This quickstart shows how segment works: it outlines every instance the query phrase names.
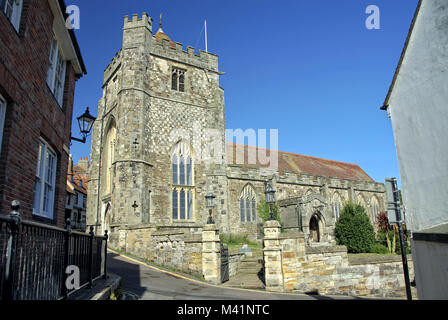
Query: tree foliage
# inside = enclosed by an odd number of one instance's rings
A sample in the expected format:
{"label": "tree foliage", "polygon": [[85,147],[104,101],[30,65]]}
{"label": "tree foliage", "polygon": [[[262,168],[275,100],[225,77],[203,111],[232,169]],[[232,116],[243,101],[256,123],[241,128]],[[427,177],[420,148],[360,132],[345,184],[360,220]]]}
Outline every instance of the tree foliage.
{"label": "tree foliage", "polygon": [[364,207],[360,205],[349,202],[348,201],[344,206],[339,219],[336,224],[335,231],[336,240],[339,245],[345,245],[350,253],[365,253],[370,252],[372,247],[375,243],[375,236],[374,229]]}
{"label": "tree foliage", "polygon": [[396,250],[396,234],[394,226],[390,225],[389,222],[387,212],[380,212],[377,216],[378,226],[379,230],[378,235],[378,239],[383,240],[383,238],[385,239],[389,253],[394,253]]}

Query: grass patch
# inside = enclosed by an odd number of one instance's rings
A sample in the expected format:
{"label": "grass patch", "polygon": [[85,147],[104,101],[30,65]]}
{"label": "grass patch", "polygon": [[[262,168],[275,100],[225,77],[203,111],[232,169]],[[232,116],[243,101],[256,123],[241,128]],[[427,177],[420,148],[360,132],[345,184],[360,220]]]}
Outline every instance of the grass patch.
{"label": "grass patch", "polygon": [[235,245],[243,245],[245,244],[255,246],[259,243],[252,241],[249,240],[247,235],[233,234],[221,234],[220,237],[221,242],[225,244],[234,246]]}
{"label": "grass patch", "polygon": [[113,300],[118,301],[123,299],[123,285],[122,280],[120,280],[119,285],[116,290],[113,291],[110,296],[110,300]]}
{"label": "grass patch", "polygon": [[229,250],[230,254],[238,253],[243,245],[247,245],[251,250],[254,256],[258,256],[262,255],[262,245],[254,241],[249,240],[248,235],[234,234],[221,234],[220,239],[222,243],[227,245]]}

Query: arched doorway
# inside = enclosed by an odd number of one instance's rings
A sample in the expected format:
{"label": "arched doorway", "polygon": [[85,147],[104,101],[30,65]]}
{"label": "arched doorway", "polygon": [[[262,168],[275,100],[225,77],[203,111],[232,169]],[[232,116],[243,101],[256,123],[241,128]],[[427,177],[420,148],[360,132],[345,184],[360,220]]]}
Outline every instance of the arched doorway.
{"label": "arched doorway", "polygon": [[309,226],[310,234],[310,238],[311,242],[320,242],[320,234],[318,217],[315,215],[313,215],[310,221]]}

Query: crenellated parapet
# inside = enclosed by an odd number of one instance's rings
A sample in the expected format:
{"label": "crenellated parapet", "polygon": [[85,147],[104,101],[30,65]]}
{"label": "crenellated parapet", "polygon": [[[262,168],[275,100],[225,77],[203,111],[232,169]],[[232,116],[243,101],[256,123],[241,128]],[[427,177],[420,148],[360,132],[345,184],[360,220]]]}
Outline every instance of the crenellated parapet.
{"label": "crenellated parapet", "polygon": [[104,71],[104,83],[105,83],[109,80],[111,76],[115,74],[117,69],[118,69],[121,64],[122,52],[122,50],[121,50],[119,51],[118,51],[112,60],[109,64]]}
{"label": "crenellated parapet", "polygon": [[127,15],[124,17],[124,21],[123,30],[135,28],[146,27],[152,32],[152,23],[153,21],[151,17],[145,12],[143,12],[141,19],[138,14],[133,14],[131,18],[130,19]]}
{"label": "crenellated parapet", "polygon": [[[162,38],[158,41],[155,35],[152,35],[151,39],[150,52],[151,55],[161,57],[178,63],[192,66],[209,71],[219,73],[218,60],[218,55],[200,50],[196,52],[195,48],[188,46],[184,49],[182,43],[172,41],[168,38]],[[137,14],[132,15],[132,17],[126,16],[124,18],[123,31],[125,35],[124,37],[123,49],[133,45],[137,45],[141,40],[139,35],[135,33],[134,29],[143,28],[147,28],[152,33],[152,26],[153,20],[147,13],[143,13],[141,17]],[[106,68],[104,72],[104,84],[113,75],[122,63],[122,48],[115,56]]]}
{"label": "crenellated parapet", "polygon": [[183,45],[178,42],[174,43],[168,39],[161,39],[161,41],[157,41],[155,36],[153,36],[153,44],[151,48],[151,54],[157,56],[158,56],[181,63],[216,72],[219,72],[218,67],[218,56],[214,54],[206,52],[202,50],[198,50],[198,54],[196,54],[195,49],[189,45],[184,51]]}

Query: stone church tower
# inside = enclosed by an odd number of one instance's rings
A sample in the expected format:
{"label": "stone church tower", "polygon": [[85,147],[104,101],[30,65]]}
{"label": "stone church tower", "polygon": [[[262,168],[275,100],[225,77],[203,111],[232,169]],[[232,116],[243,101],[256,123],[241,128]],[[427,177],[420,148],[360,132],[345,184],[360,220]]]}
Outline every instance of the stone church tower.
{"label": "stone church tower", "polygon": [[[345,202],[350,201],[362,204],[374,225],[379,212],[386,210],[384,185],[376,182],[357,165],[285,152],[226,142],[224,91],[219,85],[220,75],[217,56],[200,50],[197,55],[192,47],[183,48],[182,44],[173,42],[160,26],[154,35],[152,20],[147,14],[124,19],[122,48],[113,59],[104,72],[103,95],[98,104],[98,117],[93,129],[87,213],[87,225],[96,226],[98,234],[108,230],[112,241],[133,244],[137,238],[147,245],[147,235],[156,231],[179,232],[193,234],[200,231],[208,219],[205,197],[210,191],[216,196],[213,218],[222,233],[246,234],[253,239],[262,239],[260,232],[264,221],[258,210],[258,204],[263,200],[267,180],[274,187],[284,229],[304,232],[308,243],[334,243],[334,228]],[[267,151],[276,159],[274,168],[266,166],[262,156]],[[257,156],[254,163],[249,154]]]}
{"label": "stone church tower", "polygon": [[126,16],[124,20],[122,49],[118,52],[104,72],[103,95],[98,104],[98,119],[93,128],[87,220],[87,225],[98,225],[98,232],[126,226],[156,226],[160,228],[186,227],[193,231],[206,223],[208,212],[205,206],[205,195],[211,191],[216,195],[215,220],[223,226],[227,223],[220,218],[227,212],[227,182],[224,163],[210,164],[203,160],[208,153],[208,141],[216,138],[219,142],[211,154],[224,160],[225,152],[225,126],[224,91],[219,85],[218,56],[201,51],[196,55],[193,47],[183,51],[182,44],[173,42],[164,32],[161,25],[154,36],[152,20],[145,12],[140,18],[136,14],[130,19]]}

